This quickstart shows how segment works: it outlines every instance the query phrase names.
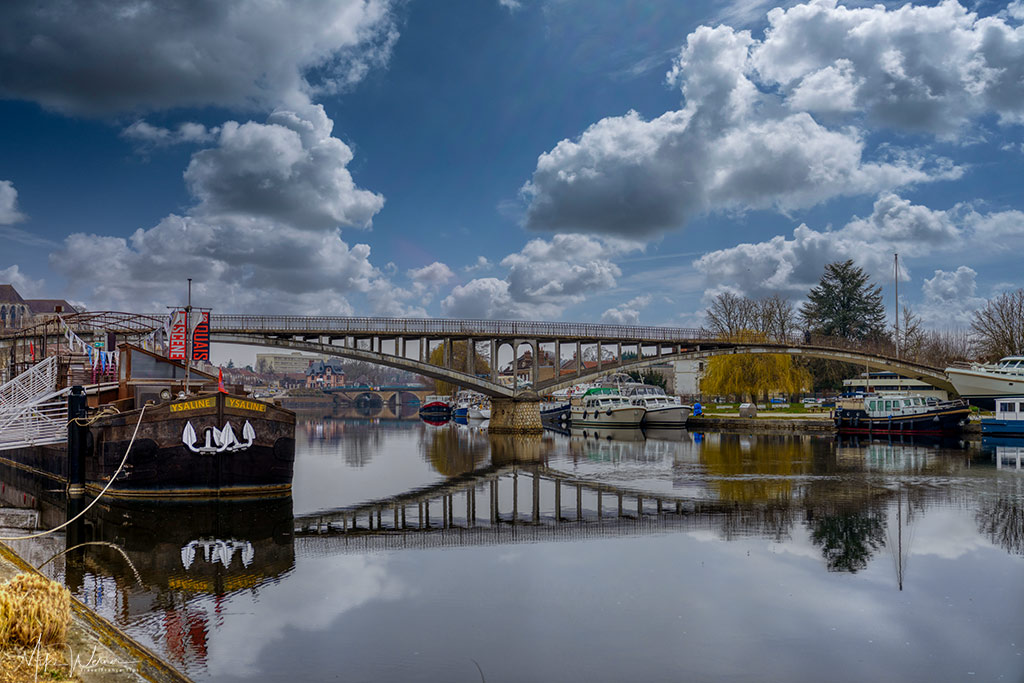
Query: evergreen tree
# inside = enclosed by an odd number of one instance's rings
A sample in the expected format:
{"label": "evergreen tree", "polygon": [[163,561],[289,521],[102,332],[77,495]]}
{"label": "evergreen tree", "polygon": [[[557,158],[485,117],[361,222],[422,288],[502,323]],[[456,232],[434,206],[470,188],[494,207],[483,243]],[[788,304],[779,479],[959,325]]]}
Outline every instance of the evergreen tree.
{"label": "evergreen tree", "polygon": [[820,281],[808,294],[808,301],[801,307],[800,316],[807,330],[816,334],[859,340],[882,337],[885,330],[885,313],[880,286],[872,286],[869,276],[850,259],[844,262],[836,262],[828,264]]}

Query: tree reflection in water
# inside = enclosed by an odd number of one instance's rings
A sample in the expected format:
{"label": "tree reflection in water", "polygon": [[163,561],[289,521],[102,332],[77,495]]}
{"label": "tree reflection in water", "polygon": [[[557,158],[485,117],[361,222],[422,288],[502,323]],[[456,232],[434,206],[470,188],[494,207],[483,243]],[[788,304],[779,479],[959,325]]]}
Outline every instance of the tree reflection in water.
{"label": "tree reflection in water", "polygon": [[1005,496],[983,500],[980,504],[976,515],[979,531],[986,536],[993,542],[1012,554],[1024,555],[1024,507],[1021,506],[1019,494],[1017,498]]}
{"label": "tree reflection in water", "polygon": [[845,510],[816,516],[810,515],[807,522],[814,544],[820,546],[829,571],[854,573],[867,567],[868,562],[876,552],[885,546],[886,515],[883,509],[868,509],[866,510]]}

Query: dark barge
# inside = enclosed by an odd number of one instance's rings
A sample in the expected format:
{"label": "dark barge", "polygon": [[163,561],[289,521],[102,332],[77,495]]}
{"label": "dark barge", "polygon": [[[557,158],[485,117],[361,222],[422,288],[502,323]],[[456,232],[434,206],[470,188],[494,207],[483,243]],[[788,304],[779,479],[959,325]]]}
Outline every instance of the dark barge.
{"label": "dark barge", "polygon": [[96,494],[106,488],[105,496],[124,498],[200,498],[280,496],[290,494],[295,456],[295,413],[275,404],[252,399],[237,391],[230,393],[218,379],[160,355],[128,343],[118,346],[117,382],[94,386],[87,396],[80,386],[73,387],[68,402],[68,443],[22,447],[0,451],[0,462],[47,477],[54,482]]}
{"label": "dark barge", "polygon": [[951,435],[961,433],[970,413],[970,405],[963,400],[947,401],[936,401],[919,395],[902,394],[870,394],[862,398],[842,400],[833,414],[835,426],[839,434],[895,434],[918,435]]}

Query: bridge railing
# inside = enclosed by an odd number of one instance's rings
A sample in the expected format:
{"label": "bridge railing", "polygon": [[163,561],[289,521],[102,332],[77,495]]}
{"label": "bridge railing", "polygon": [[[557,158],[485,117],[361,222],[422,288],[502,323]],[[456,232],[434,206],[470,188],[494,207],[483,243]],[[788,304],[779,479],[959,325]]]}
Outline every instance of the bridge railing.
{"label": "bridge railing", "polygon": [[[588,323],[496,320],[318,316],[277,316],[218,314],[211,317],[211,332],[228,332],[261,334],[394,335],[443,337],[447,336],[507,338],[582,340],[650,344],[711,344],[716,343],[777,344],[796,347],[815,346],[892,358],[896,357],[895,346],[890,339],[858,340],[804,333],[773,335],[755,332],[724,335],[704,328],[616,325]],[[927,366],[927,362],[905,352],[901,354],[901,361]]]}
{"label": "bridge railing", "polygon": [[680,340],[712,340],[715,335],[707,330],[695,328],[651,327],[562,322],[443,319],[415,319],[368,317],[337,317],[219,315],[211,316],[211,332],[271,332],[362,334],[389,334],[415,336],[435,335],[442,336],[510,337],[533,338],[575,338],[653,342],[676,342]]}

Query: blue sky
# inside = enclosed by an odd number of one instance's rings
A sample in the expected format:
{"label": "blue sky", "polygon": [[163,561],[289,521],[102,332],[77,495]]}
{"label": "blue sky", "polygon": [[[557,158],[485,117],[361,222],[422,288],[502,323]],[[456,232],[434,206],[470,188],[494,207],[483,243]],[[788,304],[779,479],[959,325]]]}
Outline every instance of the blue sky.
{"label": "blue sky", "polygon": [[713,4],[643,1],[530,0],[270,2],[124,2],[4,5],[0,11],[0,275],[28,297],[63,297],[94,309],[155,310],[182,301],[185,277],[193,277],[196,302],[223,312],[518,318],[698,325],[708,300],[725,290],[757,297],[778,292],[798,303],[829,261],[854,259],[891,293],[893,251],[903,260],[900,296],[933,328],[965,326],[985,299],[1021,285],[1019,258],[1024,241],[1024,3],[862,5],[826,2]]}

